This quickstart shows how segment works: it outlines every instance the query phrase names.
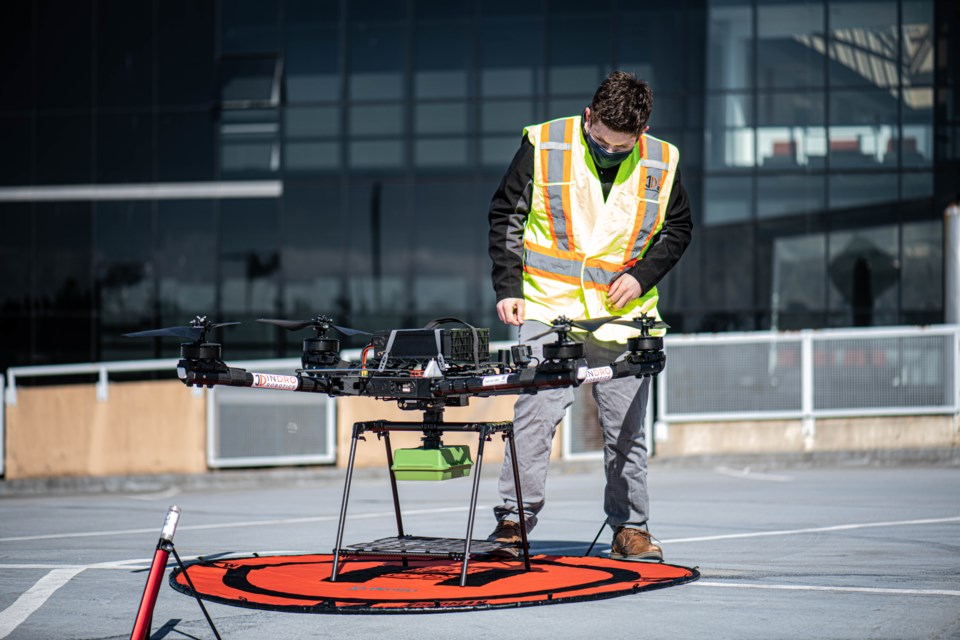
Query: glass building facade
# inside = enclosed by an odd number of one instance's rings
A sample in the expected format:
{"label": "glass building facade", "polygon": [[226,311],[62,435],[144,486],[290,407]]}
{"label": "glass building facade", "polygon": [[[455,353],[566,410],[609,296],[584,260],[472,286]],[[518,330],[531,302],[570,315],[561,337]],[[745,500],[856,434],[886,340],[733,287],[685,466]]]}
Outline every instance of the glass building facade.
{"label": "glass building facade", "polygon": [[580,112],[605,74],[621,67],[649,80],[656,94],[650,132],[680,147],[682,180],[691,197],[696,225],[693,245],[661,286],[661,312],[675,329],[686,332],[929,323],[943,321],[941,209],[960,189],[958,22],[955,3],[945,0],[682,0],[666,5],[607,0],[586,4],[569,0],[503,1],[243,0],[49,0],[5,3],[0,26],[4,78],[0,93],[0,366],[174,356],[177,344],[122,339],[127,331],[184,324],[196,315],[244,323],[225,334],[231,358],[297,355],[301,338],[252,321],[257,317],[308,318],[323,312],[344,325],[367,329],[422,325],[433,317],[456,316],[509,337],[496,318],[486,250],[486,208],[527,124]]}

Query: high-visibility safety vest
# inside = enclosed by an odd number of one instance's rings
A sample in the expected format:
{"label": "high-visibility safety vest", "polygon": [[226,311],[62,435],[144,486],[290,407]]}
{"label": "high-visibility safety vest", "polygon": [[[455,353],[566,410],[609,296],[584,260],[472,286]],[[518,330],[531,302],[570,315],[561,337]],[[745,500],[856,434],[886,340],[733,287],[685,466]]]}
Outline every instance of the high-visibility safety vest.
{"label": "high-visibility safety vest", "polygon": [[[527,127],[524,132],[535,149],[531,206],[524,229],[523,278],[526,318],[549,324],[560,315],[576,320],[614,315],[635,317],[644,312],[659,317],[656,307],[658,295],[655,286],[619,310],[607,305],[607,290],[615,277],[641,260],[663,223],[679,159],[678,148],[646,134],[641,136],[631,155],[621,163],[613,185],[605,202],[596,167],[583,136],[580,116],[573,116]],[[623,342],[640,332],[629,327],[608,324],[593,333],[600,340]]]}

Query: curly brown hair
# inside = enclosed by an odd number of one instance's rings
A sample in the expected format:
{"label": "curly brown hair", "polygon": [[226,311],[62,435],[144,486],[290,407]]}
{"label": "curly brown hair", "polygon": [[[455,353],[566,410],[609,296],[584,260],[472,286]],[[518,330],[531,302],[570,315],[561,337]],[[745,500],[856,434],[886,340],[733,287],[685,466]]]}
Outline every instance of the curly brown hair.
{"label": "curly brown hair", "polygon": [[652,89],[646,81],[640,80],[633,74],[622,71],[614,71],[600,84],[593,97],[590,107],[591,113],[613,131],[638,135],[642,132],[648,121],[652,111],[653,101]]}

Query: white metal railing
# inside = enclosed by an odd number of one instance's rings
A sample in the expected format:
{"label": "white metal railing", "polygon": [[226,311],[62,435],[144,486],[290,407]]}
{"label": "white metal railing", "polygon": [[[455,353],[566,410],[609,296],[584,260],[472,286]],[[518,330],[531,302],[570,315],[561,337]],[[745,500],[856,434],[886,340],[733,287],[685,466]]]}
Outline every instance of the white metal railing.
{"label": "white metal railing", "polygon": [[816,418],[945,414],[960,415],[960,325],[820,330],[781,333],[764,332],[670,336],[666,337],[667,368],[658,378],[659,422],[703,422],[739,420],[801,419],[806,435],[811,435]]}
{"label": "white metal railing", "polygon": [[17,378],[40,377],[56,377],[82,375],[97,375],[96,391],[97,399],[102,402],[108,400],[108,391],[109,373],[172,371],[175,370],[177,359],[154,359],[150,360],[126,361],[36,366],[12,367],[7,370],[8,380],[5,396],[5,404],[10,405],[17,405]]}
{"label": "white metal railing", "polygon": [[[802,419],[806,435],[811,436],[816,418],[885,415],[954,414],[960,421],[960,325],[943,326],[818,330],[778,333],[770,332],[670,335],[666,338],[667,367],[657,380],[658,408],[654,429],[662,429],[671,422],[789,419]],[[117,373],[174,371],[177,359],[144,360],[9,368],[5,378],[0,374],[0,395],[7,405],[16,405],[19,378],[96,375],[96,400],[108,401],[110,376]],[[277,370],[291,371],[301,366],[298,358],[230,362],[232,366],[264,371]],[[290,464],[291,458],[280,455],[270,458],[255,456],[227,461],[208,448],[208,462],[212,467],[234,464]],[[572,440],[574,426],[567,419],[562,442],[564,457],[595,457],[597,453]],[[214,442],[219,435],[215,394],[209,394],[207,416],[208,442]],[[338,398],[329,398],[324,421],[332,426]],[[328,440],[329,448],[312,461],[333,460],[335,444]],[[509,348],[514,342],[491,342],[490,352]],[[4,440],[5,412],[0,412],[0,448]],[[344,359],[358,359],[360,350],[343,351]],[[202,389],[192,388],[193,394],[202,395]],[[0,474],[5,458],[0,454]]]}

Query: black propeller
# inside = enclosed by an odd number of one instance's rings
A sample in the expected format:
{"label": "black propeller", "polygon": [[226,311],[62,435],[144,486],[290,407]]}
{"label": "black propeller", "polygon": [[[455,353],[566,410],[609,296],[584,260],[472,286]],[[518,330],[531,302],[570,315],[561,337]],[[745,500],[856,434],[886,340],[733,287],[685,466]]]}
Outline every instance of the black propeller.
{"label": "black propeller", "polygon": [[644,331],[670,328],[668,324],[651,316],[644,314],[636,318],[625,318],[621,316],[612,316],[583,320],[574,321],[562,316],[553,322],[553,326],[548,330],[529,338],[535,340],[551,333],[565,334],[574,328],[578,328],[592,333],[607,323],[620,324]]}
{"label": "black propeller", "polygon": [[189,325],[157,329],[123,334],[126,337],[175,337],[190,340],[198,344],[206,341],[206,334],[216,328],[241,324],[237,322],[213,323],[204,316],[197,316]]}
{"label": "black propeller", "polygon": [[309,320],[294,321],[279,319],[257,319],[258,322],[270,324],[292,331],[296,331],[311,327],[317,331],[317,338],[323,338],[328,330],[333,329],[348,337],[358,335],[373,335],[365,331],[335,325],[331,318],[321,315]]}
{"label": "black propeller", "polygon": [[595,331],[608,322],[618,319],[620,316],[611,316],[599,318],[583,320],[571,320],[563,316],[561,316],[554,321],[551,328],[530,338],[530,340],[535,340],[552,333],[565,334],[569,332],[574,328],[578,328],[590,332]]}
{"label": "black propeller", "polygon": [[632,319],[622,318],[614,321],[613,324],[618,324],[627,326],[641,330],[645,335],[649,330],[666,329],[671,327],[665,322],[657,319],[653,316],[643,314],[640,316]]}

